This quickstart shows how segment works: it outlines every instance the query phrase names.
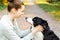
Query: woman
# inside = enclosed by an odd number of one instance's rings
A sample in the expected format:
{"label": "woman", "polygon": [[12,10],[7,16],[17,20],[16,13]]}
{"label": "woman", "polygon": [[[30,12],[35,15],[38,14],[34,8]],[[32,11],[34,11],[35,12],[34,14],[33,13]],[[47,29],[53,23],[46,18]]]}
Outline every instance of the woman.
{"label": "woman", "polygon": [[[16,23],[16,18],[18,18],[24,14],[23,10],[24,12],[24,4],[19,0],[8,0],[9,4],[8,2],[8,6],[7,9],[8,7],[8,12],[10,12],[6,15],[2,16],[1,20],[0,21],[0,40],[31,40],[34,36],[36,33],[37,32],[38,32],[42,29],[39,29],[39,27],[34,29],[33,31],[29,33],[29,34],[24,31],[24,32],[21,31]],[[25,32],[25,34],[21,34],[24,33]],[[29,29],[29,31],[30,31],[30,30]],[[27,30],[27,32],[28,32],[28,31]],[[26,36],[26,34],[27,34],[27,35]],[[23,37],[23,38],[22,39],[22,37]]]}

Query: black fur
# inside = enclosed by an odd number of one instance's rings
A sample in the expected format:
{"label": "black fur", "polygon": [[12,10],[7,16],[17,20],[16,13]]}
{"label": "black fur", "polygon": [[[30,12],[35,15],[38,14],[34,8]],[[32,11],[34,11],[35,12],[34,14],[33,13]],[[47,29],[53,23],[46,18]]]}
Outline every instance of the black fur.
{"label": "black fur", "polygon": [[39,25],[43,26],[44,29],[42,33],[43,33],[44,37],[44,40],[60,40],[55,34],[52,30],[51,31],[46,20],[42,20],[44,19],[37,17],[35,17],[32,19],[34,23],[33,22],[35,28],[38,24]]}

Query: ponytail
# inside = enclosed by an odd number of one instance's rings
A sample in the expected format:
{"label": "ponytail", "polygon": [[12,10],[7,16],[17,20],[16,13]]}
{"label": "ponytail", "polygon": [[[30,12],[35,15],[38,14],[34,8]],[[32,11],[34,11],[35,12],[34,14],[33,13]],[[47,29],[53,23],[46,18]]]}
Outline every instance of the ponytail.
{"label": "ponytail", "polygon": [[11,3],[15,1],[13,0],[6,0]]}

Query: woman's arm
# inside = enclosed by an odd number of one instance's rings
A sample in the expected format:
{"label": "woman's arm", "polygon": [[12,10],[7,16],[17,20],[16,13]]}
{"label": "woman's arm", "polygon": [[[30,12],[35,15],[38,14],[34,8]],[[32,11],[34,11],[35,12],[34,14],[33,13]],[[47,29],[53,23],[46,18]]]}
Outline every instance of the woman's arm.
{"label": "woman's arm", "polygon": [[31,33],[23,38],[21,38],[11,29],[8,29],[4,30],[4,36],[8,38],[8,40],[31,40],[33,37],[32,33]]}
{"label": "woman's arm", "polygon": [[17,22],[15,18],[14,23],[14,27],[15,25],[14,30],[15,28],[16,32],[19,36],[19,37],[23,37],[29,34],[31,31],[30,26],[28,29],[24,30],[23,29],[23,33],[22,31],[19,27]]}
{"label": "woman's arm", "polygon": [[3,31],[2,31],[5,37],[9,40],[31,40],[29,39],[33,38],[32,33],[31,33],[27,36],[31,38],[28,39],[27,37],[21,38],[20,38],[18,34],[16,34],[15,30],[13,28],[13,26],[12,26],[4,21],[3,23],[2,21],[2,26],[3,30],[2,28]]}
{"label": "woman's arm", "polygon": [[[31,39],[37,32],[42,31],[43,27],[42,29],[40,25],[36,27],[35,28],[31,33],[26,35],[25,37],[24,35],[24,38]],[[16,21],[17,20],[14,21],[16,28],[15,26],[16,31],[18,31],[17,35],[18,33],[20,38],[20,33],[21,33],[18,27],[18,25]]]}
{"label": "woman's arm", "polygon": [[39,31],[41,30],[38,30],[39,28],[40,27],[36,28],[29,34],[23,38],[20,38],[19,35],[16,34],[12,29],[8,28],[9,29],[4,29],[4,32],[3,32],[5,36],[6,37],[10,40],[31,40],[35,34]]}

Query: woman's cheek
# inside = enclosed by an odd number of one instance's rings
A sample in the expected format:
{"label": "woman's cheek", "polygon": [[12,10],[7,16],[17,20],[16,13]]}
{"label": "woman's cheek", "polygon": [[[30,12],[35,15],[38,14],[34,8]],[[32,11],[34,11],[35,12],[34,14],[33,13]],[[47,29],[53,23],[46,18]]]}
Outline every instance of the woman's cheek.
{"label": "woman's cheek", "polygon": [[23,15],[24,13],[25,12],[21,12],[20,15]]}

